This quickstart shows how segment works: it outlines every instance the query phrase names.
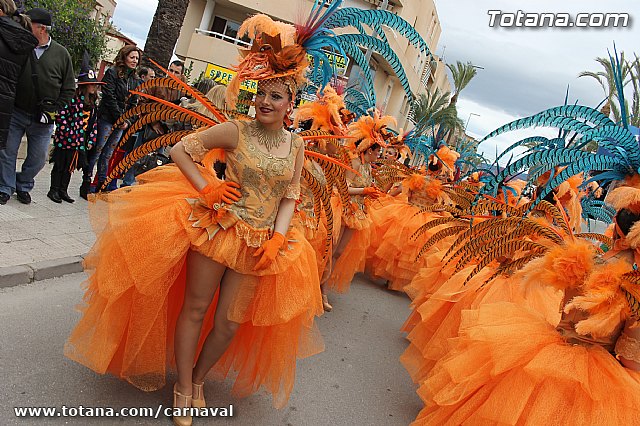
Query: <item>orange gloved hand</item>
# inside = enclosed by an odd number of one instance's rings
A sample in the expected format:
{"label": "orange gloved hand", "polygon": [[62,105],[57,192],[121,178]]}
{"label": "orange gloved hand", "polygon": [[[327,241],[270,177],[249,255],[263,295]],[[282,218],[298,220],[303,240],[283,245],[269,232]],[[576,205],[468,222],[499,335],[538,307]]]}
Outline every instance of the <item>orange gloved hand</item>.
{"label": "orange gloved hand", "polygon": [[267,268],[275,259],[280,249],[286,240],[285,236],[278,232],[274,232],[272,238],[263,243],[261,247],[254,253],[253,257],[262,256],[258,262],[255,266],[253,270],[255,271]]}
{"label": "orange gloved hand", "polygon": [[203,188],[200,192],[207,203],[208,206],[212,206],[221,202],[229,204],[237,201],[243,196],[238,190],[240,187],[239,183],[224,181],[219,184],[209,184]]}
{"label": "orange gloved hand", "polygon": [[365,196],[369,197],[373,199],[376,199],[382,195],[382,194],[376,187],[372,186],[371,187],[367,187],[363,189],[363,191],[362,195]]}

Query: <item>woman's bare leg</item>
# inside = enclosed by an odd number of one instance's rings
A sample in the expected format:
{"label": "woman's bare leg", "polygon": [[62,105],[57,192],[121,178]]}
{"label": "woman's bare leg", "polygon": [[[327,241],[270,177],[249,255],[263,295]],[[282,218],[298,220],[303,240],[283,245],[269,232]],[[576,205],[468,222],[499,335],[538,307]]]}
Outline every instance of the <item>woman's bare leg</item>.
{"label": "woman's bare leg", "polygon": [[214,327],[205,340],[204,344],[193,371],[193,377],[194,383],[199,384],[204,382],[206,375],[220,358],[226,350],[231,342],[240,324],[229,320],[227,317],[227,312],[239,289],[243,276],[229,268],[224,275],[221,284],[219,297],[214,320]]}
{"label": "woman's bare leg", "polygon": [[348,228],[343,225],[341,231],[341,236],[339,241],[334,251],[333,256],[334,264],[340,257],[342,255],[350,241],[354,233],[354,229]]}
{"label": "woman's bare leg", "polygon": [[184,303],[176,324],[174,348],[178,377],[177,390],[186,395],[192,395],[192,373],[203,320],[224,274],[226,267],[191,249],[187,255],[187,276]]}

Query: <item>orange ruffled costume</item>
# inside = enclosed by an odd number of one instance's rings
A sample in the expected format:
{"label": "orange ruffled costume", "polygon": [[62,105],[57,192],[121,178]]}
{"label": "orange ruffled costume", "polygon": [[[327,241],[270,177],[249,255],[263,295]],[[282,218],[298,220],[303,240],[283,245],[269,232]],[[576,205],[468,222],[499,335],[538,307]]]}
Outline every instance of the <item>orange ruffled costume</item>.
{"label": "orange ruffled costume", "polygon": [[[521,303],[501,302],[480,304],[476,309],[463,311],[458,338],[450,340],[449,353],[437,363],[419,391],[427,405],[414,424],[467,424],[587,424],[591,425],[636,424],[640,422],[640,374],[621,365],[611,353],[621,326],[629,315],[627,302],[619,288],[622,274],[630,271],[631,266],[623,261],[616,261],[594,269],[581,287],[581,295],[574,298],[564,309],[566,314],[578,310],[591,312],[591,316],[574,324],[562,319],[560,333],[541,311]],[[567,251],[562,258],[557,251],[527,266],[527,274],[519,274],[525,279],[533,276],[538,280],[530,279],[527,285],[546,284],[553,288],[574,287],[591,267],[574,262],[581,256],[574,256],[565,246],[560,248]],[[542,268],[555,263],[555,271]]]}
{"label": "orange ruffled costume", "polygon": [[367,253],[366,265],[367,272],[373,276],[373,269],[378,259],[374,256],[376,252],[383,240],[384,236],[390,225],[396,221],[398,217],[398,208],[406,204],[407,200],[406,194],[402,193],[396,196],[385,194],[370,204],[369,209],[369,215],[372,221],[370,232],[370,244]]}
{"label": "orange ruffled costume", "polygon": [[[297,206],[295,214],[291,224],[300,231],[315,250],[319,276],[322,277],[329,258],[331,257],[330,249],[327,253],[327,241],[328,233],[326,216],[322,208],[318,219],[314,210],[314,195],[306,180],[302,179],[300,201]],[[305,160],[305,167],[315,178],[319,184],[326,188],[327,184],[326,179],[321,169],[314,163],[310,160]]]}
{"label": "orange ruffled costume", "polygon": [[[415,238],[411,237],[424,223],[443,217],[451,217],[448,212],[420,212],[421,208],[437,203],[445,202],[441,180],[426,178],[420,175],[416,175],[417,180],[421,180],[421,185],[412,189],[405,179],[405,185],[408,202],[395,205],[394,214],[391,220],[387,221],[384,234],[378,248],[375,253],[373,272],[375,276],[380,277],[389,281],[389,289],[399,291],[409,284],[422,267],[426,265],[426,256],[417,257],[427,240],[443,227],[433,227]],[[442,240],[429,249],[435,251],[440,247],[448,249],[449,240]]]}
{"label": "orange ruffled costume", "polygon": [[[351,282],[355,274],[359,272],[364,272],[366,264],[366,257],[371,238],[370,229],[372,221],[368,213],[370,201],[361,195],[351,196],[352,201],[347,213],[342,213],[342,225],[354,230],[352,236],[343,252],[335,262],[328,283],[329,288],[340,293],[348,291]],[[358,170],[360,175],[355,177],[351,185],[356,188],[364,188],[370,186],[373,182],[370,164],[361,164]],[[340,203],[338,211],[343,211],[339,198],[331,200]]]}
{"label": "orange ruffled costume", "polygon": [[[145,391],[153,391],[164,386],[168,367],[173,364],[173,347],[175,324],[183,302],[186,279],[186,256],[189,250],[194,250],[244,275],[238,293],[227,313],[228,319],[241,324],[229,347],[212,370],[217,378],[224,378],[235,370],[234,394],[245,396],[265,387],[273,396],[274,407],[284,407],[294,385],[296,360],[323,351],[323,342],[312,319],[323,312],[314,250],[295,228],[287,234],[288,245],[268,268],[257,272],[252,271],[259,258],[253,256],[262,243],[269,239],[279,200],[283,197],[295,198],[287,184],[291,179],[294,161],[303,144],[301,138],[293,137],[289,157],[279,158],[263,153],[252,141],[250,135],[254,123],[236,122],[240,135],[237,149],[226,152],[227,180],[239,183],[243,197],[237,203],[210,208],[199,201],[200,196],[175,166],[160,167],[143,175],[140,185],[99,197],[91,211],[97,227],[98,238],[85,264],[90,276],[87,282],[82,317],[65,345],[65,355],[101,374],[110,373]],[[217,291],[203,324],[199,348],[212,328],[218,296]],[[212,167],[201,167],[200,171],[210,183],[217,182]],[[197,160],[206,154],[195,147],[190,152],[185,138],[185,149]],[[209,165],[213,156],[212,150],[202,162]],[[267,219],[260,219],[259,208]]]}

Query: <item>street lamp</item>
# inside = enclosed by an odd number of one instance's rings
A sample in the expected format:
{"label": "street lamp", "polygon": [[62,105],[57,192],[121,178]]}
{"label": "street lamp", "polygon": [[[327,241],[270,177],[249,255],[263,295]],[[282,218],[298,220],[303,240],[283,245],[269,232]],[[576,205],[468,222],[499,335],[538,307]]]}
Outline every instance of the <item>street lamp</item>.
{"label": "street lamp", "polygon": [[472,113],[470,113],[467,121],[464,128],[465,135],[466,133],[467,127],[470,120],[471,116],[480,116],[480,114]]}

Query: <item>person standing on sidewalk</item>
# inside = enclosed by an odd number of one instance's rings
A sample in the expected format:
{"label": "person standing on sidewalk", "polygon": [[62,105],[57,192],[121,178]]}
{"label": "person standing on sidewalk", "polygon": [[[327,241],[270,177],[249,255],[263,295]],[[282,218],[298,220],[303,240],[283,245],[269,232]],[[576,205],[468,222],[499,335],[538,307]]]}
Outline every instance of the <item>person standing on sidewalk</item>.
{"label": "person standing on sidewalk", "polygon": [[139,83],[136,69],[140,60],[141,52],[136,46],[128,45],[121,48],[115,59],[115,65],[107,70],[103,78],[102,97],[98,112],[98,135],[96,143],[90,152],[88,166],[83,169],[83,185],[81,192],[91,184],[91,178],[93,174],[93,170],[97,162],[97,188],[101,187],[107,176],[108,164],[116,146],[130,123],[126,122],[114,130],[113,125],[124,112],[135,104],[137,98],[129,96],[129,91],[137,87]]}
{"label": "person standing on sidewalk", "polygon": [[[32,32],[39,42],[26,64],[18,82],[16,93],[20,94],[15,100],[15,109],[10,121],[6,150],[0,150],[0,203],[5,204],[12,193],[16,192],[18,201],[24,204],[31,204],[31,198],[29,193],[33,188],[35,183],[34,178],[45,165],[54,128],[54,120],[57,112],[72,99],[75,91],[75,83],[71,57],[66,49],[50,37],[52,17],[49,12],[41,8],[36,8],[26,11],[32,22]],[[16,172],[17,153],[22,139],[26,132],[28,142],[26,158],[19,173]]]}
{"label": "person standing on sidewalk", "polygon": [[25,64],[34,48],[38,45],[38,41],[31,32],[31,22],[29,16],[18,13],[14,0],[0,0],[0,150],[5,149],[9,126],[9,124],[13,111],[17,82]]}
{"label": "person standing on sidewalk", "polygon": [[53,202],[60,203],[64,201],[71,203],[75,201],[68,195],[68,187],[73,171],[87,165],[87,153],[96,142],[97,134],[97,94],[98,84],[104,84],[98,81],[95,71],[91,68],[89,54],[85,51],[81,70],[78,79],[78,86],[75,97],[61,110],[56,119],[56,131],[54,137],[54,149],[51,161],[54,165],[51,174],[51,182],[50,189],[47,195]]}

